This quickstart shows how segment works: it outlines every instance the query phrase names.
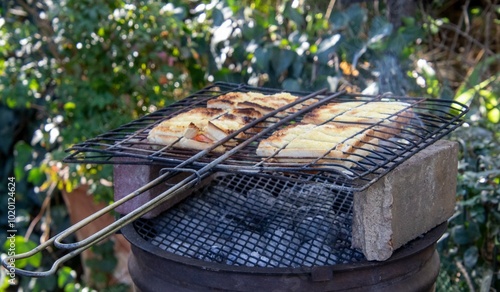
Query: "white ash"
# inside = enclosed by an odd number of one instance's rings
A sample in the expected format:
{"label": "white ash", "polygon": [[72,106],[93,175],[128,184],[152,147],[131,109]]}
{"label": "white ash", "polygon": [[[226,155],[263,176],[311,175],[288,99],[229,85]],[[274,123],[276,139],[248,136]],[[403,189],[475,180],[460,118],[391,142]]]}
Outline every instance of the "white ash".
{"label": "white ash", "polygon": [[297,232],[301,238],[301,239],[305,241],[317,238],[321,238],[325,242],[331,239],[334,233],[334,230],[332,230],[332,222],[330,222],[329,218],[325,218],[324,216],[319,215],[312,217],[308,217],[298,224],[297,228]]}
{"label": "white ash", "polygon": [[276,197],[264,190],[260,189],[253,189],[248,191],[245,203],[245,206],[248,211],[250,215],[254,215],[256,217],[266,217],[271,216],[274,209],[276,205],[277,201]]}
{"label": "white ash", "polygon": [[265,230],[272,231],[279,229],[290,229],[290,230],[294,229],[295,222],[294,224],[294,222],[291,218],[283,216],[276,216],[278,217],[268,219],[265,228]]}
{"label": "white ash", "polygon": [[334,265],[338,263],[338,259],[336,255],[332,251],[330,247],[324,244],[321,240],[314,239],[305,242],[302,244],[297,253],[296,260],[297,265],[302,266],[325,265]]}
{"label": "white ash", "polygon": [[231,252],[231,248],[225,245],[219,244],[214,244],[214,245],[199,249],[196,258],[207,261],[212,262],[221,263],[225,262],[227,258],[229,253]]}
{"label": "white ash", "polygon": [[324,202],[325,194],[330,191],[323,187],[314,185],[302,185],[283,189],[279,196],[287,202],[299,206],[308,205],[312,202]]}
{"label": "white ash", "polygon": [[301,241],[293,230],[279,229],[274,230],[272,233],[267,234],[268,239],[267,244],[263,253],[273,260],[278,262],[280,267],[287,267],[291,266],[295,267],[295,255],[301,244]]}
{"label": "white ash", "polygon": [[233,248],[242,252],[247,253],[251,253],[255,251],[261,253],[264,249],[266,245],[266,241],[262,239],[260,234],[253,232],[249,230],[245,230],[240,233],[234,233],[231,239],[232,245]]}

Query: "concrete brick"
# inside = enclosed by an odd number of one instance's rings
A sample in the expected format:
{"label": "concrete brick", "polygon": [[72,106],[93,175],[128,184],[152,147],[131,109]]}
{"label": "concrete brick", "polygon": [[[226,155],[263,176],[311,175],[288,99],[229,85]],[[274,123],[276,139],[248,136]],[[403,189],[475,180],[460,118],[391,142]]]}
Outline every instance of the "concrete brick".
{"label": "concrete brick", "polygon": [[440,140],[415,155],[400,165],[364,191],[354,194],[353,225],[352,246],[362,251],[368,260],[384,261],[392,255],[393,251],[449,219],[454,213],[455,204],[458,151],[458,143]]}
{"label": "concrete brick", "polygon": [[[116,201],[124,197],[152,181],[160,175],[161,166],[155,165],[142,165],[120,164],[115,164],[113,169],[114,181],[114,200]],[[168,189],[167,184],[161,184],[146,191],[142,194],[132,199],[117,207],[115,211],[120,214],[127,214],[141,206]],[[153,218],[168,208],[166,204],[160,205],[141,217],[146,218]]]}

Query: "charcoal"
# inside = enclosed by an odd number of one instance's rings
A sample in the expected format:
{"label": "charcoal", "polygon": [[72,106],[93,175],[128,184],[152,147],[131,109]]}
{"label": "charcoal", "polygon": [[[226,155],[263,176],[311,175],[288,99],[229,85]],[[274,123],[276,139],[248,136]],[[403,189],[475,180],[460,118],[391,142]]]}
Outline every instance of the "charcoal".
{"label": "charcoal", "polygon": [[233,233],[239,230],[241,230],[241,226],[240,228],[237,223],[225,217],[222,217],[218,222],[214,222],[215,226],[213,230],[217,233],[221,235],[221,237],[228,239],[232,238],[234,236]]}
{"label": "charcoal", "polygon": [[357,262],[361,261],[365,259],[365,256],[359,251],[348,247],[341,249],[339,253],[340,258],[339,262],[344,263],[348,263]]}
{"label": "charcoal", "polygon": [[301,246],[296,254],[296,264],[303,266],[329,265],[334,265],[338,263],[338,257],[332,253],[332,249],[319,240],[314,239],[305,242]]}
{"label": "charcoal", "polygon": [[271,232],[273,232],[278,229],[293,229],[294,223],[290,218],[284,217],[276,217],[269,220],[265,227],[266,231]]}
{"label": "charcoal", "polygon": [[244,196],[238,192],[229,190],[228,188],[221,186],[213,186],[210,190],[205,196],[205,198],[208,202],[213,204],[221,208],[226,208],[229,204],[232,206],[243,206],[246,200]]}
{"label": "charcoal", "polygon": [[311,206],[310,210],[311,214],[317,215],[330,216],[335,216],[335,212],[333,210],[333,200],[325,200],[322,202],[316,202]]}
{"label": "charcoal", "polygon": [[285,250],[288,249],[297,249],[300,245],[301,240],[299,238],[298,234],[292,230],[290,230],[279,228],[281,229],[277,229],[270,234],[266,234],[268,238],[267,247],[273,247],[275,248],[280,247]]}
{"label": "charcoal", "polygon": [[273,195],[266,191],[262,189],[255,188],[247,192],[247,198],[244,207],[248,210],[249,214],[253,215],[257,217],[263,217],[263,218],[274,215],[272,212],[276,204],[276,199]]}
{"label": "charcoal", "polygon": [[352,222],[353,216],[353,214],[352,213],[338,212],[337,216],[336,214],[336,219],[339,221],[344,223],[350,226]]}
{"label": "charcoal", "polygon": [[267,257],[264,256],[257,252],[253,252],[251,253],[250,254],[249,261],[250,265],[247,262],[247,265],[252,266],[253,265],[261,267],[273,267],[278,266],[278,263],[274,261],[273,261]]}
{"label": "charcoal", "polygon": [[179,234],[163,233],[161,233],[155,237],[151,243],[154,245],[159,246],[161,249],[166,250],[166,246],[170,244],[175,241],[183,241],[187,238],[183,235],[179,237]]}
{"label": "charcoal", "polygon": [[224,239],[213,234],[204,234],[202,235],[197,237],[197,239],[196,244],[200,246],[200,247],[207,248],[207,246],[212,246],[217,244],[220,245],[226,245],[227,241]]}
{"label": "charcoal", "polygon": [[163,233],[159,233],[155,238],[151,240],[151,243],[152,245],[160,247],[161,249],[165,249],[167,247],[164,244],[165,239],[166,241],[167,234]]}
{"label": "charcoal", "polygon": [[175,240],[169,244],[165,250],[167,251],[181,256],[194,257],[196,256],[198,251],[198,247],[193,244],[183,241]]}
{"label": "charcoal", "polygon": [[226,263],[230,265],[246,266],[251,267],[276,267],[279,265],[277,261],[272,260],[265,256],[264,256],[257,252],[253,252],[249,253],[237,251],[233,251],[228,255]]}
{"label": "charcoal", "polygon": [[233,248],[245,253],[259,252],[263,252],[265,246],[265,242],[260,234],[247,230],[240,232],[235,232],[233,235],[231,240]]}
{"label": "charcoal", "polygon": [[338,211],[339,201],[329,195],[328,190],[318,185],[310,185],[285,189],[277,197],[263,188],[255,188],[245,192],[232,191],[225,186],[214,186],[201,196],[193,196],[182,204],[166,213],[160,220],[163,230],[152,240],[152,244],[175,254],[211,262],[232,265],[255,267],[295,267],[322,265],[334,265],[338,263],[351,262],[364,259],[360,252],[350,250],[350,240],[352,216],[348,210]]}
{"label": "charcoal", "polygon": [[283,189],[279,197],[284,199],[287,202],[293,204],[297,206],[301,206],[305,204],[310,204],[314,202],[323,202],[328,196],[330,192],[322,186],[316,185],[300,185],[302,186],[297,186]]}
{"label": "charcoal", "polygon": [[339,225],[339,230],[337,233],[337,240],[347,241],[350,242],[351,240],[351,231],[348,227],[343,225]]}
{"label": "charcoal", "polygon": [[171,222],[172,225],[167,226],[166,232],[169,234],[182,240],[186,240],[189,238],[193,240],[204,232],[204,230],[208,225],[197,219],[186,216],[186,217],[177,222]]}
{"label": "charcoal", "polygon": [[333,232],[332,227],[332,223],[328,219],[320,215],[312,217],[308,217],[298,224],[296,231],[298,233],[302,240],[306,241],[309,240],[319,238],[325,241],[331,240]]}
{"label": "charcoal", "polygon": [[191,232],[191,230],[194,230],[194,233],[198,233],[209,232],[213,229],[213,226],[211,226],[205,221],[201,221],[200,219],[196,218],[192,218],[190,222],[188,224],[186,228],[186,231]]}
{"label": "charcoal", "polygon": [[169,233],[180,223],[183,218],[187,216],[185,213],[179,212],[168,212],[165,217],[160,219],[157,223],[154,221],[152,221],[156,223],[152,223],[155,225],[164,227],[162,229],[165,233]]}
{"label": "charcoal", "polygon": [[217,244],[216,244],[204,249],[200,248],[198,253],[199,259],[200,259],[211,262],[221,263],[226,262],[228,255],[231,251],[231,248],[225,245]]}
{"label": "charcoal", "polygon": [[293,256],[298,249],[301,243],[295,232],[292,230],[281,229],[273,230],[273,233],[268,234],[268,239],[267,244],[265,247],[264,254],[280,264],[280,266],[287,266],[291,265],[294,261],[294,256]]}
{"label": "charcoal", "polygon": [[240,259],[240,252],[236,250],[232,250],[228,255],[226,260],[226,264],[231,265],[244,265],[245,263],[244,259]]}
{"label": "charcoal", "polygon": [[195,199],[188,201],[190,202],[186,205],[189,205],[189,209],[187,212],[187,214],[194,217],[199,216],[199,214],[203,214],[205,215],[201,217],[213,217],[215,218],[220,215],[216,207],[212,204],[206,201],[201,198],[193,198]]}

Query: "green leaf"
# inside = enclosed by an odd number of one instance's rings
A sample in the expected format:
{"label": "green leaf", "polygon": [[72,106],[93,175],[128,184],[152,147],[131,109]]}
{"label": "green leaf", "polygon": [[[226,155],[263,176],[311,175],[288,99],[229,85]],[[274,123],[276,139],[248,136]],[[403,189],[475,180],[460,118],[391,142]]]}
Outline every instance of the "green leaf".
{"label": "green leaf", "polygon": [[371,26],[368,33],[368,45],[370,45],[380,41],[381,40],[385,37],[390,35],[391,34],[393,29],[393,25],[380,16],[376,16],[372,21]]}
{"label": "green leaf", "polygon": [[27,180],[37,186],[39,186],[44,182],[46,177],[44,172],[38,167],[34,167],[29,171]]}
{"label": "green leaf", "polygon": [[472,243],[480,237],[480,233],[478,224],[472,221],[470,221],[467,228],[463,225],[458,225],[453,227],[451,233],[455,243],[459,245],[463,245]]}
{"label": "green leaf", "polygon": [[346,55],[346,60],[352,64],[353,64],[355,60],[358,60],[361,55],[366,51],[366,44],[361,40],[356,38],[352,38],[342,43],[342,48]]}
{"label": "green leaf", "polygon": [[73,102],[68,102],[64,104],[64,110],[67,111],[71,111],[75,109],[76,108],[76,104]]}
{"label": "green leaf", "polygon": [[487,112],[487,117],[490,122],[495,123],[499,123],[500,121],[500,111],[498,101],[498,96],[493,91],[487,90],[480,90],[480,94],[484,99],[484,103],[485,103],[484,107]]}
{"label": "green leaf", "polygon": [[305,22],[303,15],[300,13],[295,9],[291,7],[292,3],[290,2],[288,2],[285,7],[283,14],[285,17],[291,20],[297,24],[297,26],[301,27]]}
{"label": "green leaf", "polygon": [[260,47],[256,49],[254,54],[256,62],[255,63],[257,68],[263,72],[267,72],[269,69],[270,58],[270,54],[267,48]]}
{"label": "green leaf", "polygon": [[366,20],[366,17],[367,11],[359,6],[358,4],[354,4],[356,5],[351,5],[346,11],[346,15],[348,19],[348,22],[347,27],[349,30],[351,34],[351,36],[356,37],[361,31]]}
{"label": "green leaf", "polygon": [[318,58],[318,62],[322,64],[326,64],[331,58],[331,56],[336,50],[341,43],[342,36],[340,34],[336,34],[329,37],[323,39],[318,46],[318,48],[316,54]]}
{"label": "green leaf", "polygon": [[[5,253],[13,252],[17,255],[28,252],[35,248],[37,244],[31,241],[25,241],[23,236],[18,235],[14,237],[8,237],[5,242],[3,246]],[[22,269],[29,265],[30,266],[36,268],[40,267],[41,262],[42,258],[42,253],[37,253],[28,258],[22,259],[17,259],[15,262],[15,266]]]}
{"label": "green leaf", "polygon": [[479,254],[478,248],[475,246],[470,246],[464,253],[464,257],[463,255],[464,260],[464,264],[467,268],[471,268],[475,266],[478,260]]}
{"label": "green leaf", "polygon": [[282,83],[282,88],[289,91],[299,91],[301,90],[301,86],[297,79],[290,78],[286,78]]}
{"label": "green leaf", "polygon": [[266,30],[260,25],[259,25],[255,22],[254,21],[251,25],[250,22],[245,22],[242,27],[242,33],[244,38],[248,40],[253,40],[257,41],[261,39],[266,33]]}
{"label": "green leaf", "polygon": [[[463,104],[469,104],[472,100],[475,95],[481,90],[485,88],[490,84],[499,78],[496,76],[491,76],[491,77],[470,87],[469,88],[464,90],[462,86],[457,92],[457,94],[454,100]],[[470,81],[473,78],[469,78]]]}
{"label": "green leaf", "polygon": [[19,180],[25,179],[24,178],[26,174],[25,169],[26,165],[30,164],[32,161],[32,156],[33,148],[29,145],[23,141],[21,141],[16,144],[14,152],[15,160],[15,166],[14,170],[16,178]]}
{"label": "green leaf", "polygon": [[[56,275],[51,275],[49,276],[37,278],[36,279],[35,285],[33,285],[33,289],[29,291],[56,291],[57,289],[57,279]],[[30,282],[30,288],[32,287]],[[73,292],[75,291],[74,289]]]}
{"label": "green leaf", "polygon": [[494,274],[492,269],[488,269],[486,272],[485,271],[481,280],[480,291],[481,292],[486,292],[491,291],[491,285],[493,281],[493,278]]}
{"label": "green leaf", "polygon": [[295,59],[295,58],[297,54],[293,51],[286,49],[273,48],[272,54],[271,65],[271,66],[274,70],[276,75],[278,76],[280,75],[288,69]]}
{"label": "green leaf", "polygon": [[[483,81],[481,77],[485,68],[498,61],[498,54],[487,58],[483,61],[477,64],[471,74],[464,81],[460,86],[456,93],[457,98],[464,93],[472,88],[477,88],[475,87],[483,88],[486,84],[493,81],[495,76]],[[457,99],[454,100],[458,101]]]}
{"label": "green leaf", "polygon": [[213,26],[216,27],[220,26],[225,20],[224,14],[219,9],[215,8],[214,8],[212,12]]}
{"label": "green leaf", "polygon": [[[16,130],[18,122],[13,110],[4,106],[0,106],[0,135],[2,138],[0,141],[0,150],[6,157],[10,150],[13,143],[15,128]],[[6,163],[5,161],[2,163]]]}
{"label": "green leaf", "polygon": [[65,266],[58,270],[58,273],[57,284],[59,288],[63,288],[70,284],[75,282],[76,274],[76,272],[69,267]]}
{"label": "green leaf", "polygon": [[488,120],[492,123],[499,123],[500,121],[500,109],[498,108],[493,108],[487,112],[487,116]]}
{"label": "green leaf", "polygon": [[79,291],[82,289],[78,289],[76,284],[74,283],[70,283],[64,286],[64,292],[72,292]]}
{"label": "green leaf", "polygon": [[290,74],[289,76],[299,79],[303,71],[304,67],[304,61],[302,58],[298,57],[292,65]]}
{"label": "green leaf", "polygon": [[35,79],[31,79],[28,86],[30,90],[37,91],[38,91],[39,87],[38,81]]}
{"label": "green leaf", "polygon": [[331,13],[330,18],[329,20],[332,25],[332,29],[334,30],[338,30],[342,29],[348,25],[349,19],[348,15],[346,13],[338,11],[335,11]]}

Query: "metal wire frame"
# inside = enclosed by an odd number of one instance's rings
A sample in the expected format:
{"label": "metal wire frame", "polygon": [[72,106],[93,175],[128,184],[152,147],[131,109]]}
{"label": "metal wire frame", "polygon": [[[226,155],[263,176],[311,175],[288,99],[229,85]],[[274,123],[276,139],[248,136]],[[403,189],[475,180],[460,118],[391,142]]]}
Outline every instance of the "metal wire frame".
{"label": "metal wire frame", "polygon": [[[254,122],[251,127],[245,127],[235,133],[245,133],[246,139],[238,139],[235,135],[218,143],[230,151],[237,145],[249,141],[248,146],[239,149],[219,164],[214,166],[214,170],[247,173],[267,173],[273,175],[301,173],[314,171],[316,176],[321,176],[351,191],[359,191],[365,189],[385,174],[414,154],[450,133],[462,123],[461,119],[469,108],[455,101],[395,96],[386,94],[377,96],[356,94],[337,93],[333,94],[321,91],[311,94],[296,92],[292,93],[302,97],[307,96],[291,105],[304,105],[298,112],[290,106],[278,110]],[[292,163],[276,162],[275,156],[261,157],[255,154],[260,141],[270,136],[275,131],[294,123],[300,122],[305,115],[314,109],[329,102],[359,101],[366,103],[382,100],[395,100],[407,103],[409,107],[390,116],[377,123],[364,125],[367,129],[372,128],[377,135],[393,131],[395,126],[383,123],[389,120],[393,121],[403,116],[405,111],[412,110],[416,116],[405,123],[395,122],[399,134],[394,134],[391,139],[382,139],[381,143],[373,144],[369,142],[358,148],[371,154],[363,157],[333,158],[327,157],[328,151],[323,156],[316,159],[306,159]],[[191,163],[188,167],[199,169],[217,159],[221,154],[210,152],[198,156],[199,152],[151,143],[147,141],[147,135],[152,128],[167,119],[196,107],[204,107],[209,99],[231,91],[247,92],[252,91],[270,94],[279,92],[279,90],[252,87],[239,84],[217,83],[196,93],[177,103],[97,137],[76,145],[69,149],[70,154],[64,161],[82,163],[110,163],[157,164],[174,167],[190,159]],[[346,167],[346,163],[354,166]],[[375,146],[376,150],[368,149]]]}

